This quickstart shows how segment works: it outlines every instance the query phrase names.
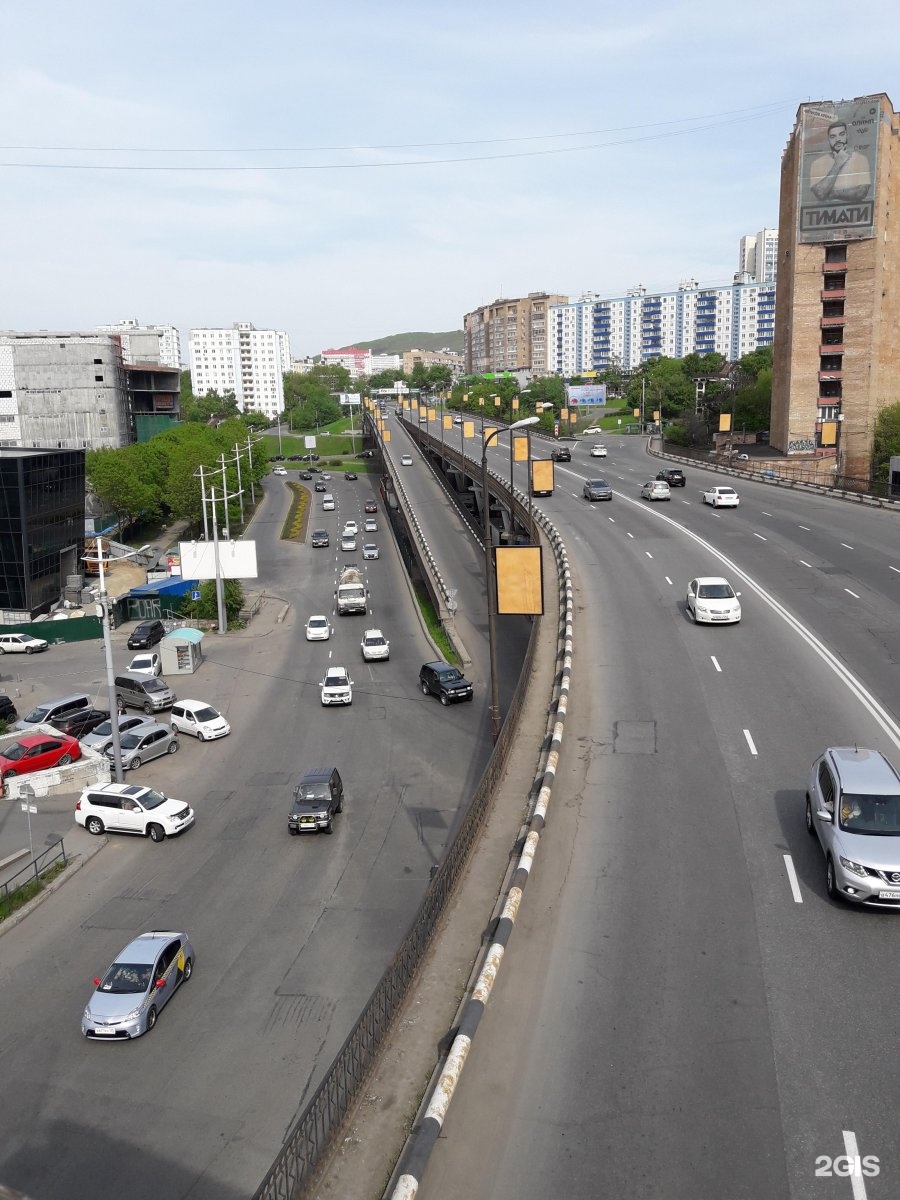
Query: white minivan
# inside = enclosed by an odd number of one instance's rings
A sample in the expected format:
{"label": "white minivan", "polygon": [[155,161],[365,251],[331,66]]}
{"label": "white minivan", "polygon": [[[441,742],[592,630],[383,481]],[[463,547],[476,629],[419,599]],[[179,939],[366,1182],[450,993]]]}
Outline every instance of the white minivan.
{"label": "white minivan", "polygon": [[171,724],[174,729],[197,737],[199,741],[213,740],[226,736],[230,733],[230,724],[215,708],[203,701],[189,699],[176,702],[172,707]]}
{"label": "white minivan", "polygon": [[329,493],[325,493],[323,496],[322,506],[324,511],[334,510],[335,506],[333,495]]}

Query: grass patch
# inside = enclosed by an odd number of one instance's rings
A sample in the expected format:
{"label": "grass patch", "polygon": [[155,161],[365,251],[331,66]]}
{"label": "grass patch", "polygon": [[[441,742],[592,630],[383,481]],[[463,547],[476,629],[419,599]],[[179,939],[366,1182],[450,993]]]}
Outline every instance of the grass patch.
{"label": "grass patch", "polygon": [[299,483],[289,482],[286,484],[293,494],[290,508],[284,522],[280,536],[282,540],[300,540],[310,501],[310,492]]}
{"label": "grass patch", "polygon": [[461,661],[438,618],[426,589],[419,584],[415,589],[415,595],[427,628],[431,637],[445,661],[457,665],[461,665]]}
{"label": "grass patch", "polygon": [[42,891],[55,878],[64,870],[67,864],[60,861],[54,864],[41,874],[39,878],[23,885],[10,895],[0,899],[0,920],[4,919],[22,907]]}

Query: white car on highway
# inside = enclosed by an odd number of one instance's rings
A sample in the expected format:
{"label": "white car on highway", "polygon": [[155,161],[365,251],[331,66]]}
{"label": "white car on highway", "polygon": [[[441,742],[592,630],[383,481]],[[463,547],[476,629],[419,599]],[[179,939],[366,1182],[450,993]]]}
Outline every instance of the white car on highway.
{"label": "white car on highway", "polygon": [[282,476],[287,476],[288,473],[286,468],[280,467],[274,467],[273,470],[273,475]]}
{"label": "white car on highway", "polygon": [[603,430],[599,427],[590,427],[582,431],[583,436],[598,436],[602,434]]}
{"label": "white car on highway", "polygon": [[741,618],[740,592],[735,592],[728,580],[722,577],[699,577],[689,583],[686,596],[686,606],[696,623],[739,623]]}
{"label": "white car on highway", "polygon": [[591,457],[607,457],[607,449],[605,445],[599,444],[594,444],[589,451]]}
{"label": "white car on highway", "polygon": [[727,506],[732,507],[738,507],[740,502],[739,495],[733,487],[727,486],[714,486],[701,493],[702,502],[717,507]]}
{"label": "white car on highway", "polygon": [[354,520],[349,520],[345,522],[341,537],[352,536],[358,534],[359,530],[357,522]]}
{"label": "white car on highway", "polygon": [[326,706],[337,704],[349,706],[352,702],[352,689],[353,683],[344,666],[334,666],[327,669],[325,677],[321,682],[321,705]]}
{"label": "white car on highway", "polygon": [[330,625],[327,616],[320,614],[310,616],[306,624],[306,640],[310,641],[323,640],[328,640],[330,637]]}
{"label": "white car on highway", "polygon": [[365,631],[360,644],[363,659],[367,661],[389,660],[389,643],[380,629],[373,628]]}

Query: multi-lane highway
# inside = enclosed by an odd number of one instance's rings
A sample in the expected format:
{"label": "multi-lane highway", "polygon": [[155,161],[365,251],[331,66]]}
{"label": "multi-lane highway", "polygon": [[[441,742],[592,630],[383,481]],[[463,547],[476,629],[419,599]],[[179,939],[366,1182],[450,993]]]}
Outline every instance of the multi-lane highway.
{"label": "multi-lane highway", "polygon": [[[207,699],[226,712],[234,732],[223,741],[202,745],[185,738],[179,754],[140,769],[134,782],[150,782],[193,804],[197,824],[186,835],[160,845],[115,836],[71,881],[0,941],[0,1078],[0,1180],[43,1200],[80,1200],[84,1197],[236,1197],[250,1195],[270,1164],[302,1102],[329,1065],[398,945],[490,752],[483,650],[474,616],[467,627],[476,701],[447,709],[418,691],[418,666],[432,657],[383,510],[378,514],[381,557],[372,563],[334,548],[344,519],[363,521],[363,501],[376,495],[377,476],[347,482],[337,473],[331,486],[338,509],[322,514],[316,494],[311,522],[331,530],[331,548],[284,544],[278,539],[289,498],[281,483],[268,481],[266,503],[251,527],[272,615],[290,603],[284,623],[262,616],[243,633],[205,640],[207,663],[194,679],[178,681],[178,693]],[[153,928],[187,928],[196,949],[196,968],[150,1035],[130,1044],[101,1045],[81,1039],[78,1023],[94,979],[136,933]],[[332,837],[289,838],[286,827],[292,786],[304,769],[334,763],[343,774],[347,799]],[[335,575],[348,557],[364,566],[371,602],[370,617],[331,617],[335,633],[329,642],[306,643],[303,624],[311,613],[333,614]],[[317,687],[327,665],[346,664],[356,685],[350,709],[323,709]],[[359,647],[362,630],[379,625],[392,643],[389,662],[364,664]],[[460,534],[455,574],[463,608],[474,614],[470,552]],[[86,674],[97,675],[96,652],[86,647]],[[127,630],[115,634],[120,662]]]}
{"label": "multi-lane highway", "polygon": [[[897,660],[900,653],[900,531],[896,515],[740,480],[741,508],[716,512],[698,502],[701,486],[724,481],[712,472],[687,468],[688,486],[654,506],[639,500],[639,487],[659,469],[639,441],[612,437],[608,460],[588,459],[586,446],[556,468],[556,494],[541,503],[564,536],[578,587],[572,701],[548,825],[504,965],[419,1194],[430,1200],[470,1195],[539,1200],[551,1195],[659,1200],[894,1197],[900,1185],[900,1081],[895,1067],[898,915],[836,906],[825,898],[823,854],[804,828],[804,792],[809,764],[825,745],[856,743],[881,749],[899,763]],[[697,574],[725,574],[742,591],[743,621],[734,627],[697,628],[683,610],[686,583]],[[581,498],[582,481],[602,474],[616,490],[613,502],[589,504]],[[847,1157],[870,1158],[865,1176],[846,1177]]]}

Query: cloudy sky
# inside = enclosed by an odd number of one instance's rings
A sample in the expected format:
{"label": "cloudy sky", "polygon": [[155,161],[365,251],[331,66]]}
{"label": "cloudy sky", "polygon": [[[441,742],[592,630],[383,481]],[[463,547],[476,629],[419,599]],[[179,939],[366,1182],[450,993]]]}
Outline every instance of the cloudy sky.
{"label": "cloudy sky", "polygon": [[10,0],[3,8],[4,70],[0,79],[0,329],[82,329],[128,317],[179,326],[227,326],[240,319],[289,331],[294,356],[402,331],[460,329],[464,312],[495,299],[539,290],[616,295],[636,284],[664,290],[691,276],[706,285],[731,281],[741,235],[776,223],[780,157],[800,102],[885,92],[900,106],[900,4],[878,0],[856,8],[831,0],[666,0],[626,5],[600,0],[427,2],[160,0],[153,4]]}

